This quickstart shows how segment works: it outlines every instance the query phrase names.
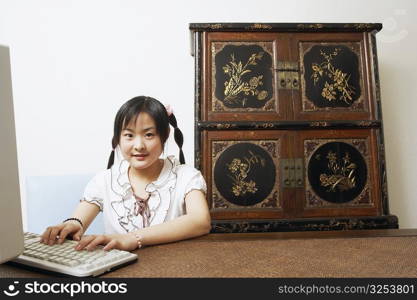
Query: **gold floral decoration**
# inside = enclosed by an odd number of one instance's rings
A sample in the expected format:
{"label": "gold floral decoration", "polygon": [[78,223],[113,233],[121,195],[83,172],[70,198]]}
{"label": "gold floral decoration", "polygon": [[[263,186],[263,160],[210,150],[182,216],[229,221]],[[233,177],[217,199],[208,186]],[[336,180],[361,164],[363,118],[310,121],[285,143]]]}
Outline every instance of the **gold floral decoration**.
{"label": "gold floral decoration", "polygon": [[255,29],[272,29],[272,26],[267,24],[261,24],[257,23],[252,25],[248,28]]}
{"label": "gold floral decoration", "polygon": [[221,24],[211,24],[210,27],[212,29],[219,29],[223,27],[223,25]]}
{"label": "gold floral decoration", "polygon": [[250,77],[249,81],[244,81],[242,78],[243,75],[252,72],[249,66],[253,66],[257,65],[257,59],[259,62],[262,58],[264,53],[262,51],[258,53],[253,53],[248,60],[244,66],[242,61],[237,62],[233,53],[231,54],[231,58],[230,62],[223,66],[223,72],[230,78],[224,82],[225,87],[224,92],[225,97],[224,101],[231,104],[234,103],[239,103],[243,106],[245,106],[245,98],[239,100],[239,94],[249,95],[256,96],[259,101],[264,101],[267,97],[269,93],[265,90],[258,90],[263,84],[263,75]]}
{"label": "gold floral decoration", "polygon": [[328,159],[328,169],[330,170],[330,174],[321,174],[320,179],[321,185],[325,187],[329,187],[329,192],[335,192],[336,188],[340,191],[346,191],[355,187],[356,185],[356,178],[354,174],[357,167],[355,163],[351,162],[350,154],[347,151],[341,161],[337,158],[337,154],[330,150],[326,158]]}
{"label": "gold floral decoration", "polygon": [[256,186],[256,182],[252,180],[245,181],[253,166],[260,164],[263,168],[265,165],[265,160],[259,156],[252,153],[254,152],[249,151],[250,157],[243,157],[243,159],[238,158],[234,158],[230,164],[227,164],[228,170],[230,171],[229,178],[231,178],[234,184],[232,188],[232,191],[235,196],[243,196],[248,193],[255,194],[258,190]]}
{"label": "gold floral decoration", "polygon": [[[315,85],[319,80],[320,78],[324,78],[326,81],[321,93],[322,97],[326,99],[330,102],[340,100],[350,105],[353,100],[352,95],[355,94],[353,86],[349,85],[349,81],[350,77],[347,73],[343,73],[340,69],[336,69],[333,65],[332,60],[340,53],[341,49],[337,47],[331,54],[327,54],[321,50],[320,53],[324,58],[324,61],[319,64],[314,62],[312,65],[313,72],[312,77]],[[337,98],[337,92],[341,95]]]}

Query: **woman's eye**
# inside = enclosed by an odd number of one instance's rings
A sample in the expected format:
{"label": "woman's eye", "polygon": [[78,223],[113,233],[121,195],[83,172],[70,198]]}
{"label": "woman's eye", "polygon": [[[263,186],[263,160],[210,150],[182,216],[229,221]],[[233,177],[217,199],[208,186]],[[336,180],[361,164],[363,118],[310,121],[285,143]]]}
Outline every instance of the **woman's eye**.
{"label": "woman's eye", "polygon": [[144,135],[148,138],[152,137],[155,135],[152,133],[147,133]]}
{"label": "woman's eye", "polygon": [[124,134],[124,136],[128,138],[132,138],[134,136],[132,134],[128,133]]}

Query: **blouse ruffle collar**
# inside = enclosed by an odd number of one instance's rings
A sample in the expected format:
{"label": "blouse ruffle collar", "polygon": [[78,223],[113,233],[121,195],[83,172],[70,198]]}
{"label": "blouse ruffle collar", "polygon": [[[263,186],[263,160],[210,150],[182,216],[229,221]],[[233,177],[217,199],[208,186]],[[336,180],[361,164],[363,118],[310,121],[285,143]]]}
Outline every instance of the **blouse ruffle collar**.
{"label": "blouse ruffle collar", "polygon": [[[164,160],[164,164],[160,174],[157,179],[146,186],[145,191],[151,194],[148,204],[151,214],[151,224],[158,224],[163,222],[166,216],[173,196],[171,194],[175,189],[177,178],[177,167],[181,163],[173,156],[169,156]],[[120,196],[120,200],[112,201],[112,205],[115,210],[120,212],[117,214],[124,219],[131,215],[131,211],[129,203],[133,195],[133,190],[129,180],[128,172],[129,168],[129,162],[123,158],[119,145],[115,150],[115,158],[113,166],[111,168],[111,184],[113,192]],[[125,212],[120,211],[120,209],[124,210]]]}
{"label": "blouse ruffle collar", "polygon": [[[113,166],[111,167],[112,181],[111,183],[113,191],[123,197],[124,197],[130,194],[132,188],[130,182],[128,173],[129,169],[129,162],[125,159],[123,157],[119,146],[117,146],[115,150],[115,157]],[[176,180],[176,170],[180,163],[174,156],[168,156],[164,161],[163,167],[157,179],[146,186],[145,191],[151,193],[162,188],[175,178]]]}

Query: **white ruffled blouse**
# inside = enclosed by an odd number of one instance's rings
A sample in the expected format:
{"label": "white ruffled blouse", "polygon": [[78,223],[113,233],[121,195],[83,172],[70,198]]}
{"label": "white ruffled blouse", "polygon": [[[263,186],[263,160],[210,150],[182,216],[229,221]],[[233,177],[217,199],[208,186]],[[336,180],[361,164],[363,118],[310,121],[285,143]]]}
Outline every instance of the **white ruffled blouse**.
{"label": "white ruffled blouse", "polygon": [[[109,169],[99,173],[87,184],[81,201],[86,201],[97,205],[104,214],[104,226],[106,234],[125,233],[137,230],[143,227],[144,221],[141,214],[135,213],[135,206],[136,200],[128,176],[129,163],[125,160],[120,158],[120,151],[115,151],[115,164]],[[188,165],[182,165],[172,156],[168,156],[164,161],[163,167],[157,180],[147,185],[145,189],[150,195],[148,202],[148,206],[150,214],[148,221],[150,226],[162,223],[166,221],[174,219],[186,213],[185,202],[185,198],[188,193],[193,190],[200,190],[206,194],[206,183],[200,171]]]}

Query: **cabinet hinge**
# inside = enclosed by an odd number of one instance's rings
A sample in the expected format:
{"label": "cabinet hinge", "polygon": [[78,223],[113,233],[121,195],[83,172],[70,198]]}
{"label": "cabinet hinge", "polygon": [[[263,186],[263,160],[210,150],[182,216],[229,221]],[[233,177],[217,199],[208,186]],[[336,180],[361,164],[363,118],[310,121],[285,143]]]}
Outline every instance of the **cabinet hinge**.
{"label": "cabinet hinge", "polygon": [[282,179],[281,186],[284,188],[296,188],[303,187],[304,180],[304,176],[303,171],[304,171],[303,164],[303,158],[298,158],[294,159],[281,159],[281,169]]}
{"label": "cabinet hinge", "polygon": [[279,73],[278,74],[278,88],[281,89],[299,89],[300,84],[299,83],[299,67],[298,62],[284,61],[279,61],[276,69],[274,70]]}

